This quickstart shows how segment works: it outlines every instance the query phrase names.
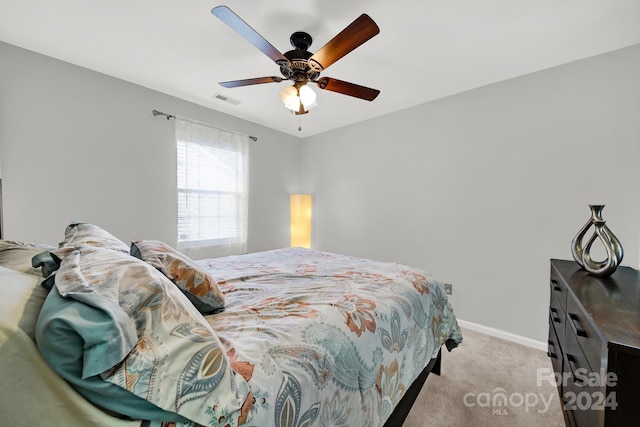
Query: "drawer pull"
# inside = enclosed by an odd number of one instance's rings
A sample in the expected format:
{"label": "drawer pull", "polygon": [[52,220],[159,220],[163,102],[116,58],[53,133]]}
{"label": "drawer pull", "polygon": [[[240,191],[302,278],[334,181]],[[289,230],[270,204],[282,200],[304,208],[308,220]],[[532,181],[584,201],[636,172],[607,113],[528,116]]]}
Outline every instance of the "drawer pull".
{"label": "drawer pull", "polygon": [[554,291],[561,292],[562,290],[562,289],[558,284],[558,283],[555,279],[551,279],[550,282],[551,282],[551,286],[553,290]]}
{"label": "drawer pull", "polygon": [[550,307],[550,317],[553,322],[557,323],[561,323],[561,321],[560,317],[556,308],[552,307]]}
{"label": "drawer pull", "polygon": [[556,359],[558,358],[556,353],[555,351],[555,347],[552,341],[550,340],[548,340],[548,349],[547,354],[549,358]]}
{"label": "drawer pull", "polygon": [[585,385],[586,378],[583,377],[585,376],[577,376],[576,373],[578,370],[577,365],[577,361],[574,356],[568,353],[567,354],[567,359],[569,363],[571,372],[573,378],[573,382],[576,386],[581,387]]}
{"label": "drawer pull", "polygon": [[579,318],[576,314],[572,313],[569,313],[569,317],[571,320],[571,324],[573,329],[577,336],[586,337],[588,336],[586,330],[582,329],[580,326],[580,322]]}

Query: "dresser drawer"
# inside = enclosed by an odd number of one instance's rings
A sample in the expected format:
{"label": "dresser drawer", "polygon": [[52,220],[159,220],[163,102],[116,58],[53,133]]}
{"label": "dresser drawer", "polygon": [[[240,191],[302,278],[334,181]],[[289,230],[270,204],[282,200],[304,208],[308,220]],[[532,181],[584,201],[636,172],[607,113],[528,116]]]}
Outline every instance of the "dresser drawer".
{"label": "dresser drawer", "polygon": [[552,276],[550,282],[550,294],[549,321],[550,325],[553,325],[559,343],[564,342],[565,327],[566,321],[566,298],[567,292],[566,287],[562,281],[553,277],[554,272],[552,270]]}
{"label": "dresser drawer", "polygon": [[567,337],[563,363],[564,375],[568,379],[562,387],[562,397],[561,401],[564,407],[563,409],[570,413],[573,420],[576,426],[594,426],[598,425],[598,420],[603,418],[604,407],[599,397],[603,392],[598,385],[593,383],[592,370],[574,334],[567,332]]}
{"label": "dresser drawer", "polygon": [[[555,336],[558,343],[564,342],[565,332],[566,317],[562,311],[557,307],[549,306],[549,329],[554,331]],[[550,332],[550,334],[550,340],[552,337]]]}
{"label": "dresser drawer", "polygon": [[[551,361],[554,372],[561,374],[563,371],[563,354],[557,337],[556,332],[550,319],[548,342],[548,349],[547,354]],[[558,386],[560,390],[561,382],[558,382]]]}
{"label": "dresser drawer", "polygon": [[595,330],[584,310],[571,294],[567,300],[566,323],[565,331],[567,338],[570,334],[575,337],[585,356],[588,364],[594,371],[598,371],[602,364],[602,359],[604,355],[603,342]]}
{"label": "dresser drawer", "polygon": [[552,269],[551,273],[550,282],[551,306],[555,305],[561,308],[564,313],[566,311],[567,297],[567,289],[562,279],[558,277],[556,272]]}

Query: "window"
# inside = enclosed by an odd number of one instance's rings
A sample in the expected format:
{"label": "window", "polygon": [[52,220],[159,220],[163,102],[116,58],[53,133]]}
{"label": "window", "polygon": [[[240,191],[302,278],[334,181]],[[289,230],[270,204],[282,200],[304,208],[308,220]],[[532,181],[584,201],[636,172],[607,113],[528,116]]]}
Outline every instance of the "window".
{"label": "window", "polygon": [[186,120],[176,119],[177,168],[177,217],[178,249],[195,258],[202,258],[242,253],[246,252],[248,189],[248,137]]}

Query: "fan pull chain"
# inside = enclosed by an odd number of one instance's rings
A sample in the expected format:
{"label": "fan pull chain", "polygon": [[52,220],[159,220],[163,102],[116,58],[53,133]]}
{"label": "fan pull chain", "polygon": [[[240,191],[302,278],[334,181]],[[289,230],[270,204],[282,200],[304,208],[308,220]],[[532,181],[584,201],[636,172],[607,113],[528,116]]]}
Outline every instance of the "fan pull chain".
{"label": "fan pull chain", "polygon": [[298,116],[299,122],[298,131],[300,132],[302,131],[301,122],[301,117],[300,115]]}

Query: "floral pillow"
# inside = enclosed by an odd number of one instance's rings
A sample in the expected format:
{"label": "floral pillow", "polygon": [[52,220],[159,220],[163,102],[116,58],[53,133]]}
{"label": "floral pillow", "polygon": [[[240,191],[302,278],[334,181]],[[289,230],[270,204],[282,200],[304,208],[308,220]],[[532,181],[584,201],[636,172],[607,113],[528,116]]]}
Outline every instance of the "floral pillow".
{"label": "floral pillow", "polygon": [[[129,253],[129,247],[123,242],[105,230],[95,225],[81,222],[74,222],[67,226],[65,233],[65,237],[63,241],[59,243],[59,249],[69,248],[68,252],[75,248],[88,247],[97,247],[110,249],[125,253]],[[58,251],[58,255],[64,254],[66,251]]]}
{"label": "floral pillow", "polygon": [[138,240],[132,242],[130,254],[148,263],[159,270],[179,287],[196,308],[203,314],[207,315],[223,311],[225,307],[225,301],[216,281],[201,267],[188,257],[163,242],[152,240]]}
{"label": "floral pillow", "polygon": [[36,330],[37,343],[43,357],[56,372],[68,381],[84,396],[98,406],[131,418],[170,421],[193,421],[199,424],[211,425],[210,420],[226,416],[230,425],[239,425],[251,415],[252,396],[247,382],[234,372],[218,337],[210,325],[168,278],[151,265],[127,254],[103,248],[83,247],[69,253],[61,262],[55,281],[55,287],[49,294],[39,315]]}

